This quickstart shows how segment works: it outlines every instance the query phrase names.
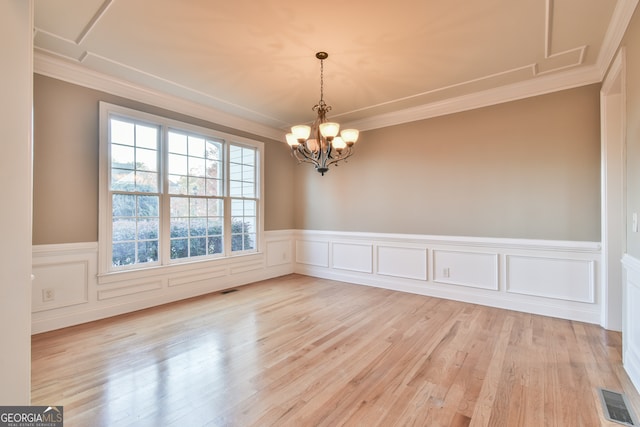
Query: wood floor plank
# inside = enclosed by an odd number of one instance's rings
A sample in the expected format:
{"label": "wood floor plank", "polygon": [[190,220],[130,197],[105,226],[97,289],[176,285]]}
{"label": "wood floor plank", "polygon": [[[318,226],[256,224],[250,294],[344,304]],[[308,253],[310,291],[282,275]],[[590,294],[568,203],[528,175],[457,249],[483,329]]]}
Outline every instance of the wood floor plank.
{"label": "wood floor plank", "polygon": [[640,399],[621,366],[621,335],[587,324],[297,275],[291,275],[241,287],[234,293],[208,295],[87,324],[32,336],[32,404],[37,405],[64,405],[65,426],[368,426],[615,426],[603,418],[596,387],[602,387],[626,393],[636,410]]}

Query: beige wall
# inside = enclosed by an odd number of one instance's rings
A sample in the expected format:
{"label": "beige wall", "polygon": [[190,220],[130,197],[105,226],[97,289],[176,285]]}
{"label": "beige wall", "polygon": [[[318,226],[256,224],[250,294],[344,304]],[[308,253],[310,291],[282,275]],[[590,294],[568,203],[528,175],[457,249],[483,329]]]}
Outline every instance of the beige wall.
{"label": "beige wall", "polygon": [[0,206],[0,233],[3,243],[0,249],[0,335],[2,343],[0,353],[0,406],[15,405],[24,406],[30,404],[31,318],[31,264],[32,258],[31,235],[31,173],[32,139],[31,131],[32,99],[33,1],[17,0],[0,1],[0,51],[2,55],[2,77],[0,81],[0,116],[2,132],[0,138],[3,153],[0,157]]}
{"label": "beige wall", "polygon": [[451,115],[362,133],[356,154],[345,164],[330,170],[323,178],[307,165],[296,166],[295,228],[306,229],[471,236],[596,241],[600,241],[600,157],[599,84]]}
{"label": "beige wall", "polygon": [[292,182],[293,166],[286,144],[268,140],[204,121],[139,103],[36,74],[34,78],[34,199],[33,244],[53,244],[98,241],[98,101],[104,101],[250,138],[265,141],[265,230],[293,229]]}
{"label": "beige wall", "polygon": [[631,226],[632,212],[640,213],[640,77],[640,9],[636,9],[634,16],[627,30],[622,44],[626,49],[626,130],[627,160],[626,171],[627,193],[626,197],[627,209],[627,253],[640,259],[640,233],[633,232]]}
{"label": "beige wall", "polygon": [[[308,165],[295,165],[284,143],[270,141],[265,143],[265,230],[298,228],[325,230],[600,241],[600,183],[599,84],[585,87],[403,125],[363,132],[356,154],[345,163],[333,168],[323,178]],[[102,100],[230,132],[227,128],[35,74],[34,245],[97,241],[98,195],[98,101]]]}

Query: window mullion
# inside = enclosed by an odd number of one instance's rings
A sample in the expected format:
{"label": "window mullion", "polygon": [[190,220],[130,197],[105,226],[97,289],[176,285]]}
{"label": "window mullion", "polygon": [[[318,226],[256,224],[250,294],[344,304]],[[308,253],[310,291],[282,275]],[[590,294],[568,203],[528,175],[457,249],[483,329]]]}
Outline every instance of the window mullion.
{"label": "window mullion", "polygon": [[224,148],[224,224],[224,250],[225,256],[231,255],[231,249],[232,241],[231,234],[232,230],[231,223],[231,209],[230,186],[230,144],[225,141]]}
{"label": "window mullion", "polygon": [[164,265],[168,264],[170,260],[170,238],[171,229],[170,206],[171,199],[169,193],[168,162],[168,136],[169,128],[164,124],[162,128],[160,145],[161,147],[160,160],[161,182],[160,200],[161,206],[160,214],[161,228],[160,242],[161,250],[161,264]]}

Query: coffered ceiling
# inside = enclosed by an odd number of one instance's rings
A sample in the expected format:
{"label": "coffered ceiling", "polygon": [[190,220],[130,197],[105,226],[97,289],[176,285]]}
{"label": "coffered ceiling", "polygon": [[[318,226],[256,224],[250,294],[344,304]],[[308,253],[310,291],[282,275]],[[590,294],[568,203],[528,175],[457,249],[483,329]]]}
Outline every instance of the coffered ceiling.
{"label": "coffered ceiling", "polygon": [[324,65],[324,98],[333,108],[329,117],[367,129],[413,120],[453,111],[600,81],[617,47],[638,0],[393,0],[326,0],[322,2],[286,0],[35,0],[35,28],[36,72],[54,74],[52,64],[71,66],[76,74],[82,71],[184,99],[276,130],[314,119],[311,107],[320,99],[320,64],[314,54],[321,50],[330,53]]}

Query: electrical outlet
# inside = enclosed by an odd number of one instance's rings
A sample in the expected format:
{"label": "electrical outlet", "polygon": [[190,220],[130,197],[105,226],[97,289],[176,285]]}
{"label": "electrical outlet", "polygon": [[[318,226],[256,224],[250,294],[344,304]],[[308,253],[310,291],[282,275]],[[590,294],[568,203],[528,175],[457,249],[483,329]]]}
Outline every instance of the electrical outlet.
{"label": "electrical outlet", "polygon": [[442,272],[444,278],[449,278],[450,276],[450,269],[448,268],[444,268]]}
{"label": "electrical outlet", "polygon": [[42,298],[43,302],[47,302],[52,301],[55,299],[55,292],[53,288],[42,289]]}

